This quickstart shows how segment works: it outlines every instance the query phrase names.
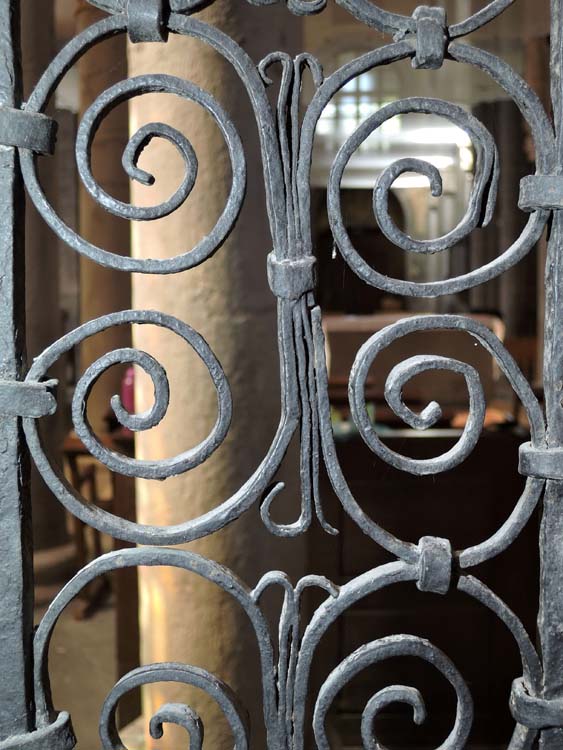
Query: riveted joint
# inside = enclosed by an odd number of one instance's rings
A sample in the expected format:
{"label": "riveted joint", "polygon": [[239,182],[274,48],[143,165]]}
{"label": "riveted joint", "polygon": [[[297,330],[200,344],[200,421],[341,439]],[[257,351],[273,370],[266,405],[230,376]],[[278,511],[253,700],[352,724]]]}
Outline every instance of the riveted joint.
{"label": "riveted joint", "polygon": [[167,17],[170,11],[168,0],[128,0],[127,5],[128,27],[129,35],[131,42],[135,43],[148,42],[166,42],[168,37],[167,23]]}
{"label": "riveted joint", "polygon": [[534,696],[528,689],[522,677],[513,681],[510,699],[510,710],[515,721],[529,729],[540,730],[563,727],[563,699],[554,699],[550,700]]}
{"label": "riveted joint", "polygon": [[415,24],[416,54],[411,65],[416,69],[439,69],[443,64],[448,42],[448,32],[445,9],[438,7],[420,6],[412,13]]}
{"label": "riveted joint", "polygon": [[519,449],[519,473],[525,476],[533,477],[542,479],[563,480],[563,448],[536,448],[529,442],[521,445]]}
{"label": "riveted joint", "polygon": [[51,380],[43,382],[17,381],[0,381],[0,416],[7,417],[19,417],[38,418],[56,413],[57,403],[55,392],[59,381]]}
{"label": "riveted joint", "polygon": [[55,148],[57,128],[57,121],[41,113],[33,112],[0,105],[0,146],[28,149],[38,154],[53,154]]}
{"label": "riveted joint", "polygon": [[416,586],[421,591],[443,594],[447,593],[451,585],[453,557],[451,543],[446,539],[435,537],[427,536],[421,538],[418,545],[419,553],[419,575]]}
{"label": "riveted joint", "polygon": [[288,259],[278,260],[273,252],[268,257],[268,280],[272,291],[275,296],[283,299],[296,300],[315,288],[316,280],[316,260],[313,256],[297,259]]}

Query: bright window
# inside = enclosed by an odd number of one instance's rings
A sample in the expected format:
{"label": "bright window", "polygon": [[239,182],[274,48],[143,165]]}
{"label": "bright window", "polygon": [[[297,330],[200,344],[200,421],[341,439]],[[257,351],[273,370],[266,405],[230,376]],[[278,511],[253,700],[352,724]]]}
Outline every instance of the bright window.
{"label": "bright window", "polygon": [[[396,72],[387,67],[369,71],[349,81],[333,98],[323,111],[317,126],[317,133],[320,143],[327,150],[336,151],[348,137],[370,116],[387,104],[398,99],[399,83]],[[401,129],[401,116],[396,116],[385,122],[367,138],[360,150],[377,151],[387,151],[393,138]],[[345,54],[337,58],[337,68],[356,57],[356,54]]]}

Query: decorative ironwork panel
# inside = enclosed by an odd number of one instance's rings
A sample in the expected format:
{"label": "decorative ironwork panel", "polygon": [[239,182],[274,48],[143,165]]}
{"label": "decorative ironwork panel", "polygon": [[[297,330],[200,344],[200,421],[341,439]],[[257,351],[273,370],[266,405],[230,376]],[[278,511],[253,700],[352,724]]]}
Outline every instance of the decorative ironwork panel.
{"label": "decorative ironwork panel", "polygon": [[[522,674],[506,697],[516,724],[509,748],[529,748],[538,740],[544,750],[563,748],[563,512],[563,410],[560,403],[563,374],[563,160],[561,55],[563,50],[563,0],[552,0],[552,119],[528,84],[504,61],[462,39],[498,18],[516,0],[494,0],[460,23],[449,25],[443,8],[419,6],[410,17],[384,10],[369,0],[338,0],[339,4],[363,24],[393,38],[345,64],[325,79],[319,61],[305,52],[295,59],[276,51],[256,62],[232,39],[197,16],[210,0],[89,0],[108,15],[71,40],[52,61],[25,103],[21,103],[18,0],[0,0],[0,262],[0,425],[1,591],[0,636],[0,749],[65,750],[75,746],[69,715],[55,711],[50,698],[47,652],[55,624],[66,605],[96,577],[119,568],[146,565],[173,566],[206,578],[239,602],[254,630],[262,668],[263,712],[269,750],[303,749],[312,657],[323,635],[342,613],[365,596],[402,582],[412,582],[423,592],[446,594],[454,587],[496,615],[514,639],[521,656]],[[132,42],[166,43],[169,34],[187,35],[209,45],[233,67],[248,95],[258,125],[272,247],[263,264],[277,301],[282,407],[278,431],[261,464],[236,493],[206,515],[170,528],[144,527],[87,504],[48,456],[41,436],[40,421],[57,407],[48,370],[68,351],[95,334],[118,324],[149,324],[165,328],[185,340],[207,368],[217,393],[217,420],[210,433],[199,445],[169,460],[140,460],[111,452],[96,437],[86,417],[86,401],[95,381],[115,363],[135,363],[151,377],[156,395],[150,412],[131,415],[116,396],[111,405],[120,424],[134,431],[147,430],[160,423],[169,405],[168,379],[162,365],[146,353],[131,348],[108,352],[83,373],[73,394],[72,415],[75,430],[91,454],[111,470],[129,476],[163,480],[203,464],[221,444],[229,431],[232,408],[229,384],[218,359],[202,336],[185,322],[155,311],[131,310],[109,314],[85,324],[53,343],[25,370],[23,354],[22,186],[52,230],[75,251],[117,272],[170,274],[196,267],[218,251],[236,221],[245,195],[246,167],[240,135],[219,102],[192,82],[168,75],[144,75],[122,81],[101,94],[83,115],[76,139],[77,170],[88,193],[109,212],[126,220],[153,220],[172,214],[188,197],[196,179],[197,159],[187,137],[163,123],[146,124],[131,136],[122,160],[129,178],[145,183],[151,178],[137,164],[142,150],[154,137],[170,140],[185,162],[185,178],[171,198],[156,207],[139,207],[113,199],[92,175],[91,148],[95,133],[114,106],[142,93],[170,92],[200,105],[210,114],[223,135],[233,171],[226,204],[213,229],[193,249],[165,260],[123,257],[89,242],[65,224],[47,198],[38,179],[37,161],[54,152],[56,123],[45,113],[59,81],[91,47],[116,34],[128,34]],[[454,229],[438,239],[414,240],[396,225],[389,209],[390,189],[401,174],[414,171],[428,179],[433,195],[441,195],[442,179],[436,167],[419,159],[401,158],[383,171],[373,189],[373,212],[383,234],[405,253],[442,253],[493,218],[500,168],[494,138],[480,121],[455,104],[426,96],[397,100],[373,113],[348,137],[331,165],[327,195],[329,220],[338,253],[364,283],[405,297],[434,297],[466,290],[494,278],[523,260],[551,223],[545,282],[545,412],[511,355],[493,332],[470,317],[447,315],[409,316],[371,336],[357,353],[349,381],[350,414],[365,443],[383,462],[412,475],[437,475],[462,463],[477,445],[484,423],[485,399],[478,372],[471,365],[454,359],[421,353],[392,368],[384,390],[389,407],[408,427],[425,430],[436,424],[442,413],[437,401],[415,414],[403,400],[404,385],[419,373],[444,369],[464,376],[469,398],[469,416],[458,442],[442,456],[419,460],[393,452],[378,436],[366,407],[366,377],[379,352],[413,331],[464,330],[490,353],[522,404],[530,423],[530,441],[520,447],[520,470],[527,482],[509,517],[492,535],[470,548],[454,550],[449,540],[426,535],[416,544],[400,539],[368,517],[352,492],[338,460],[331,423],[322,314],[316,302],[316,262],[312,248],[310,172],[316,126],[325,107],[349,81],[377,67],[411,59],[414,69],[438,70],[446,59],[488,75],[518,105],[535,145],[536,173],[522,180],[520,207],[530,213],[522,234],[493,261],[460,276],[422,283],[387,277],[368,264],[354,246],[342,216],[341,191],[344,169],[365,140],[391,117],[412,112],[440,115],[468,133],[475,152],[474,182],[465,214]],[[311,574],[292,584],[282,572],[270,571],[252,588],[218,563],[171,546],[204,537],[233,522],[258,502],[265,527],[275,536],[290,537],[305,533],[315,515],[328,534],[339,533],[324,519],[318,480],[322,460],[344,511],[367,536],[396,558],[341,585]],[[33,634],[29,521],[28,456],[60,503],[83,522],[116,538],[143,545],[104,555],[79,572],[59,593]],[[441,748],[463,749],[473,724],[473,704],[468,684],[448,656],[423,638],[399,634],[372,641],[346,657],[330,674],[314,698],[313,731],[318,750],[329,749],[325,718],[337,694],[362,668],[399,655],[414,656],[432,665],[454,688],[458,702],[451,732]],[[496,557],[516,540],[543,496],[540,654],[516,614],[470,571],[474,566]],[[108,696],[99,722],[103,748],[121,748],[116,725],[116,703],[129,689],[159,681],[175,681],[203,689],[218,703],[230,725],[236,750],[249,746],[244,710],[228,686],[202,669],[177,663],[142,666],[121,679]],[[291,440],[297,433],[301,449],[301,511],[294,523],[276,524],[270,510],[284,487],[274,480]],[[367,703],[360,723],[364,748],[381,748],[374,734],[374,718],[392,702],[410,704],[418,724],[426,718],[422,695],[412,687],[394,685],[378,691]],[[168,721],[186,728],[193,750],[202,744],[201,720],[191,708],[165,704],[151,720],[151,733],[157,738]],[[272,632],[261,607],[261,596],[271,587],[281,587],[285,598],[276,635]],[[327,596],[302,628],[299,602],[305,587],[318,586]],[[323,12],[325,0],[287,0],[288,12],[302,15]],[[270,66],[281,66],[283,77],[276,106],[268,97]],[[300,110],[302,78],[308,68],[315,90],[304,112]]]}

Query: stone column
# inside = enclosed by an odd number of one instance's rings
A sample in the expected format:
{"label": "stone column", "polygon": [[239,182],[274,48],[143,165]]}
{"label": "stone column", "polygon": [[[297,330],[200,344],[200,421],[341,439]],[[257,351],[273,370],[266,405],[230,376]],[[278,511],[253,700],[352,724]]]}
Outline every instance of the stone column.
{"label": "stone column", "polygon": [[[128,107],[125,103],[115,109],[104,120],[94,139],[92,150],[93,173],[98,182],[115,198],[124,202],[129,202],[129,181],[120,161],[128,141]],[[127,309],[131,306],[131,275],[120,271],[103,267],[81,256],[80,267],[80,312],[82,321],[87,321],[111,312]],[[127,78],[126,36],[121,35],[95,45],[79,62],[80,100],[80,114],[84,113],[97,97],[114,84]],[[138,665],[137,582],[135,569],[116,572],[111,580],[116,600],[117,677]],[[109,213],[95,202],[80,184],[79,203],[79,227],[81,236],[108,251],[125,255],[130,253],[130,223]],[[105,417],[110,414],[110,401],[112,396],[119,393],[125,366],[111,367],[95,386],[88,399],[88,415],[94,430],[99,434],[108,428]],[[81,366],[82,370],[105,353],[131,345],[131,327],[121,326],[111,328],[85,341],[81,347]],[[134,485],[132,481],[120,476],[115,481],[114,513],[133,520],[135,513]],[[76,0],[76,33],[108,16],[83,0]],[[119,724],[128,723],[140,714],[139,696],[131,692],[120,703]],[[116,547],[130,546],[117,542]]]}
{"label": "stone column", "polygon": [[[112,112],[104,121],[96,136],[92,149],[94,174],[107,191],[119,200],[128,201],[129,193],[128,179],[121,166],[121,157],[127,142],[127,107],[122,105]],[[81,258],[80,270],[81,284],[81,320],[86,321],[110,312],[128,308],[130,304],[130,277],[126,274],[100,266],[85,258]],[[79,62],[80,98],[81,113],[108,87],[127,77],[125,36],[119,36],[94,46]],[[114,216],[93,201],[81,185],[79,199],[79,220],[80,234],[86,239],[109,251],[122,254],[130,254],[129,223]],[[114,366],[96,386],[90,396],[88,404],[90,421],[97,432],[107,428],[103,417],[109,412],[111,396],[119,391],[123,369]],[[81,364],[84,369],[104,353],[130,344],[130,331],[124,326],[113,328],[85,341],[81,348]],[[80,31],[108,15],[81,0],[76,1],[76,32]]]}
{"label": "stone column", "polygon": [[[248,188],[243,211],[229,239],[213,258],[194,269],[172,276],[135,275],[132,282],[135,308],[156,309],[177,316],[202,334],[222,363],[233,390],[234,419],[226,442],[204,465],[187,474],[161,483],[142,481],[137,482],[138,521],[149,524],[174,524],[199,516],[225,500],[249,478],[270,446],[279,417],[279,404],[276,305],[266,282],[266,256],[272,245],[265,209],[262,169],[255,121],[244,89],[228,63],[206,44],[173,35],[166,44],[129,45],[130,75],[164,72],[192,81],[216,97],[233,118],[244,144],[248,171]],[[257,650],[246,617],[234,601],[215,586],[182,571],[152,568],[141,570],[141,634],[143,663],[176,660],[203,667],[227,682],[241,698],[251,715],[253,748],[265,747]],[[231,170],[221,134],[201,108],[170,95],[158,94],[133,99],[130,108],[132,133],[147,122],[158,121],[176,127],[190,139],[200,162],[196,185],[182,208],[163,221],[134,225],[131,250],[136,257],[167,257],[189,249],[210,230],[223,208],[231,182]],[[172,456],[197,443],[209,432],[216,418],[216,398],[207,372],[182,340],[150,326],[140,326],[134,334],[135,345],[156,357],[170,374],[171,400],[167,416],[160,427],[138,435],[137,448],[139,458]],[[303,540],[280,541],[265,532],[256,506],[223,531],[189,545],[190,549],[227,565],[252,587],[265,570],[282,568],[295,580],[303,570]],[[220,0],[199,16],[237,40],[257,63],[270,50],[294,50],[299,44],[300,23],[283,6],[258,8],[236,0]],[[189,702],[204,718],[206,744],[215,750],[232,749],[232,738],[216,707],[209,704],[199,691],[191,693],[176,685],[162,684],[145,689],[144,702],[146,720],[166,701]],[[157,176],[154,188],[133,187],[134,203],[157,204],[168,198],[184,177],[183,163],[170,144],[156,140],[141,157],[141,166]],[[141,376],[137,380],[137,410],[146,410],[152,401],[152,385]],[[278,500],[278,508],[290,503],[294,512],[299,489],[291,478]],[[186,737],[170,726],[162,743],[165,750],[179,747]],[[286,475],[294,478],[298,473],[294,462]]]}
{"label": "stone column", "polygon": [[[26,305],[28,362],[61,335],[62,323],[59,299],[58,268],[58,241],[28,198],[26,209]],[[22,54],[25,95],[31,90],[55,54],[53,0],[47,0],[42,7],[40,24],[34,0],[22,0]],[[36,551],[45,551],[45,559],[36,554],[36,563],[41,559],[40,568],[63,562],[56,553],[53,558],[53,549],[62,547],[67,540],[64,509],[54,498],[32,465],[31,489],[32,495],[34,546]],[[44,156],[37,160],[42,185],[51,200],[57,200],[54,191],[56,162],[55,157]],[[46,432],[51,450],[56,455],[60,451],[64,428],[62,416],[60,411],[50,419]],[[63,369],[59,366],[55,376],[60,375]]]}

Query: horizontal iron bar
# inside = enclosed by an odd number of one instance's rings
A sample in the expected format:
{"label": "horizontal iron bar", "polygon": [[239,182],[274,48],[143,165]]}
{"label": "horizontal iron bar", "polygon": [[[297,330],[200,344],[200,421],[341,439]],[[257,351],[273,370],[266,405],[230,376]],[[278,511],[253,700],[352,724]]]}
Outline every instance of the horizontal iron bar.
{"label": "horizontal iron bar", "polygon": [[36,418],[53,414],[57,407],[57,403],[54,391],[59,381],[53,380],[41,382],[0,381],[0,416],[6,416],[27,417]]}

